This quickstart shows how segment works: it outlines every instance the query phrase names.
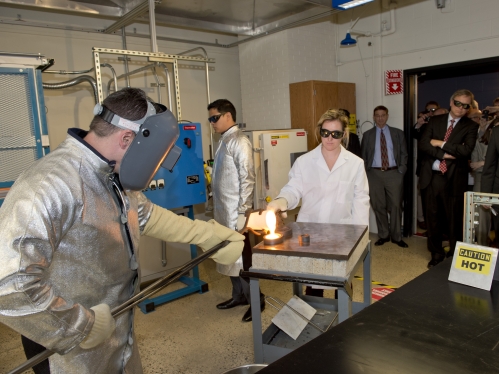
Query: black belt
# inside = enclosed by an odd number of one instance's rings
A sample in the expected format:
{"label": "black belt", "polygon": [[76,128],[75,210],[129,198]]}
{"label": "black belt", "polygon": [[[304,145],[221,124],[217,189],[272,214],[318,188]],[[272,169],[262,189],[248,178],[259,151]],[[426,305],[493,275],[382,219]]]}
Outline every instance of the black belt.
{"label": "black belt", "polygon": [[384,169],[379,167],[373,167],[371,168],[377,170],[386,171],[395,170],[399,168],[396,166],[394,167],[392,167]]}

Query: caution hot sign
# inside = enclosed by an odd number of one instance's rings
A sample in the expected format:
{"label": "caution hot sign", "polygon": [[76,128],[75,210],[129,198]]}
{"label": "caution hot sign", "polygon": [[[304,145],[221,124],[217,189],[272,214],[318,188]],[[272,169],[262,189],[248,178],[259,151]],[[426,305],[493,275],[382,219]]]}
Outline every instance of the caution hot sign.
{"label": "caution hot sign", "polygon": [[484,274],[490,274],[490,265],[492,258],[492,253],[488,250],[476,250],[465,248],[460,248],[458,254],[458,259],[456,262],[456,267],[460,268],[460,269],[477,273]]}
{"label": "caution hot sign", "polygon": [[497,260],[498,249],[465,243],[457,242],[453,262],[449,276],[449,280],[456,282],[483,289],[490,290],[491,285]]}

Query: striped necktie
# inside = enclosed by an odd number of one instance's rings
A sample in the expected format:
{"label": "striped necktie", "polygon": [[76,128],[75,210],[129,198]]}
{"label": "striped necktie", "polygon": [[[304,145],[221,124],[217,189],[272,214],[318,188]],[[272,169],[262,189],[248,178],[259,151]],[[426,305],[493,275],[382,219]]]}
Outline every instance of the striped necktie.
{"label": "striped necktie", "polygon": [[[450,126],[447,129],[446,133],[444,137],[444,142],[446,142],[450,136],[451,133],[453,129],[455,121],[453,118],[450,122],[451,122]],[[440,163],[439,168],[443,175],[444,174],[445,174],[447,170],[446,160],[442,160]]]}
{"label": "striped necktie", "polygon": [[381,161],[382,165],[381,166],[382,170],[387,170],[389,166],[388,154],[387,149],[386,139],[383,130],[381,130],[380,140],[381,156]]}

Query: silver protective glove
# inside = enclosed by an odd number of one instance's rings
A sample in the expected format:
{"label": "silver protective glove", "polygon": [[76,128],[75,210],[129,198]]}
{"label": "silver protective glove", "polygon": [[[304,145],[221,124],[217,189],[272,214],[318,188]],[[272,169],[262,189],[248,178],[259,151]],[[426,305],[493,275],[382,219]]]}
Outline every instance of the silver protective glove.
{"label": "silver protective glove", "polygon": [[227,265],[234,263],[240,256],[243,250],[244,242],[244,236],[235,231],[217,223],[214,219],[207,222],[199,220],[192,220],[186,217],[180,216],[163,208],[155,205],[152,213],[146,225],[142,234],[163,240],[169,242],[174,242],[196,244],[205,251],[226,240],[231,242],[211,257],[215,261],[222,264]]}
{"label": "silver protective glove", "polygon": [[88,349],[93,348],[103,342],[110,337],[114,330],[116,326],[115,321],[111,314],[110,307],[106,304],[100,304],[90,308],[94,312],[95,318],[94,323],[90,332],[84,340],[80,343],[80,347],[84,349]]}

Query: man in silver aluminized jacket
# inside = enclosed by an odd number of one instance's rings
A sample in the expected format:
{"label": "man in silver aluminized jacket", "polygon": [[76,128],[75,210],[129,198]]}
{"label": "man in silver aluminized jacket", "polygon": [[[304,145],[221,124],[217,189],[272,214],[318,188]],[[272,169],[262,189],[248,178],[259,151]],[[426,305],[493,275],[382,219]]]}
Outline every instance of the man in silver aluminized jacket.
{"label": "man in silver aluminized jacket", "polygon": [[[253,193],[255,181],[255,174],[253,162],[253,153],[250,141],[242,132],[235,123],[236,119],[236,111],[234,105],[226,99],[219,99],[208,105],[209,120],[215,132],[221,135],[215,155],[212,176],[212,182],[214,217],[217,222],[231,229],[241,230],[245,223],[245,211],[253,207]],[[232,284],[232,298],[217,305],[217,309],[229,309],[241,305],[248,305],[250,300],[249,281],[239,276],[240,269],[248,270],[251,265],[251,246],[246,233],[243,254],[234,264],[229,265],[217,264],[217,270],[222,274],[230,276]],[[245,322],[251,321],[251,309],[249,308],[241,319]],[[261,301],[262,311],[265,305],[262,294]]]}
{"label": "man in silver aluminized jacket", "polygon": [[227,265],[237,260],[242,252],[243,236],[215,222],[194,221],[177,215],[151,203],[140,191],[147,186],[160,164],[164,166],[175,152],[175,142],[178,136],[178,122],[165,107],[149,102],[143,90],[126,88],[107,97],[102,106],[97,103],[89,132],[78,129],[70,129],[66,140],[54,151],[36,162],[20,176],[8,194],[0,211],[0,259],[0,321],[23,335],[23,344],[27,353],[45,347],[57,353],[36,367],[35,373],[142,373],[142,368],[133,330],[133,311],[128,311],[114,320],[109,310],[122,304],[138,291],[139,272],[137,261],[140,235],[147,235],[167,241],[196,244],[206,250],[226,239],[232,242],[213,256],[213,260]]}

